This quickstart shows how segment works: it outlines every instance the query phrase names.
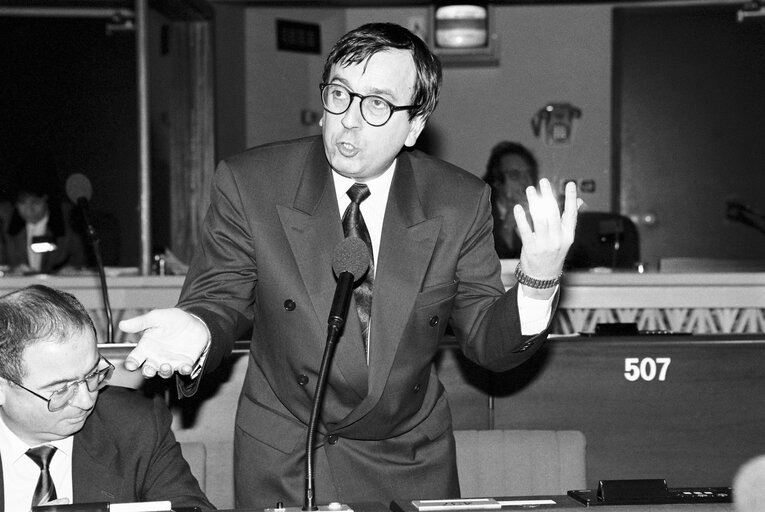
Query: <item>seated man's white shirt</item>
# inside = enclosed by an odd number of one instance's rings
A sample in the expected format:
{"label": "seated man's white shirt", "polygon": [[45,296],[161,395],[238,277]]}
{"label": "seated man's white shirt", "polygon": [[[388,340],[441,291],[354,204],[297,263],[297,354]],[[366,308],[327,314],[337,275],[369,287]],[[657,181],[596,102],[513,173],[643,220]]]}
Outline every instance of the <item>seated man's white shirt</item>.
{"label": "seated man's white shirt", "polygon": [[26,223],[27,247],[27,253],[28,263],[31,268],[39,271],[41,268],[43,254],[39,253],[35,253],[31,248],[31,244],[33,237],[46,235],[49,216],[45,215],[46,216],[36,223]]}
{"label": "seated man's white shirt", "polygon": [[[5,424],[0,413],[0,456],[2,460],[5,512],[28,512],[40,474],[40,467],[25,453],[34,446],[29,446],[18,438]],[[57,447],[52,459],[49,470],[56,489],[57,498],[68,498],[72,504],[73,493],[72,472],[72,460],[73,436],[61,440],[44,443]]]}

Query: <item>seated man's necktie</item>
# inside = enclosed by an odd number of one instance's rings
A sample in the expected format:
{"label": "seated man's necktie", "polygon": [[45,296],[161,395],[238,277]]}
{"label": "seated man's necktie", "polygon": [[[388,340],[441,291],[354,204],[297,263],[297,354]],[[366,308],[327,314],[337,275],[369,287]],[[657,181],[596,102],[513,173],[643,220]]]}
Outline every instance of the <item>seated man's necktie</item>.
{"label": "seated man's necktie", "polygon": [[370,265],[364,279],[354,288],[354,298],[356,303],[358,315],[361,323],[365,354],[368,354],[369,332],[372,298],[372,290],[374,278],[374,258],[370,236],[360,210],[360,203],[370,196],[369,188],[365,185],[360,183],[356,183],[346,192],[351,201],[344,214],[342,220],[345,237],[357,237],[364,241],[369,250],[370,260]]}
{"label": "seated man's necktie", "polygon": [[40,467],[40,475],[35,490],[32,501],[32,507],[40,505],[56,499],[56,492],[54,484],[49,471],[50,462],[57,448],[49,445],[43,445],[29,450],[25,453]]}

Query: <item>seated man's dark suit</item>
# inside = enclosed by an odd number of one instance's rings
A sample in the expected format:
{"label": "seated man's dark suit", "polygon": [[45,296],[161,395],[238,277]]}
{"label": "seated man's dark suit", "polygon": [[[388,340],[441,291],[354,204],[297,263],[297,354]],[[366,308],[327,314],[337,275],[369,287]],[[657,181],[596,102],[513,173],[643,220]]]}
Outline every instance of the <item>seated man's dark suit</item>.
{"label": "seated man's dark suit", "polygon": [[[332,361],[317,439],[315,470],[317,503],[375,501],[388,503],[391,499],[457,497],[459,492],[449,405],[432,363],[449,321],[466,356],[493,370],[506,370],[530,358],[546,337],[522,338],[515,289],[505,294],[493,241],[488,186],[472,174],[416,151],[399,154],[387,204],[373,290],[369,363],[368,367],[354,303]],[[226,160],[218,168],[201,242],[182,292],[179,306],[205,320],[213,336],[205,370],[216,366],[243,332],[252,327],[251,357],[236,418],[235,459],[237,507],[254,507],[302,504],[305,435],[326,338],[328,314],[337,282],[332,269],[333,251],[344,237],[335,189],[320,136],[264,146]]]}
{"label": "seated man's dark suit", "polygon": [[[101,502],[119,503],[170,500],[174,507],[186,507],[197,506],[204,509],[215,509],[205,497],[185,460],[170,428],[172,418],[164,402],[158,397],[151,401],[135,391],[117,387],[108,387],[100,392],[95,408],[82,429],[74,435],[72,464],[73,498],[75,503]],[[0,510],[5,510],[4,497],[0,492]],[[0,483],[2,483],[2,468],[0,464]]]}

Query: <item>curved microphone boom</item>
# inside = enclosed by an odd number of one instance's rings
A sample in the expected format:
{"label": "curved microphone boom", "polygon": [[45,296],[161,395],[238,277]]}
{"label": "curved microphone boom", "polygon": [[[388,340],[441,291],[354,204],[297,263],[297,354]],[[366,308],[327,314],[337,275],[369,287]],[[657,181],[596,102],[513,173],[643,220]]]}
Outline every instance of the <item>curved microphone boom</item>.
{"label": "curved microphone boom", "polygon": [[317,510],[315,503],[313,469],[313,451],[314,437],[320,411],[329,368],[335,344],[341,333],[346,320],[354,284],[358,280],[363,277],[369,267],[370,255],[366,244],[359,237],[347,237],[335,249],[332,266],[338,280],[328,319],[328,328],[327,339],[316,386],[308,428],[306,441],[305,486],[305,497],[303,511]]}
{"label": "curved microphone boom", "polygon": [[89,202],[92,195],[92,186],[88,178],[82,174],[76,173],[69,176],[66,181],[66,192],[69,199],[79,207],[82,214],[86,230],[87,237],[93,249],[100,280],[102,295],[106,314],[107,324],[107,343],[113,343],[113,326],[111,306],[109,300],[104,268],[100,246],[100,239],[91,221],[89,206]]}

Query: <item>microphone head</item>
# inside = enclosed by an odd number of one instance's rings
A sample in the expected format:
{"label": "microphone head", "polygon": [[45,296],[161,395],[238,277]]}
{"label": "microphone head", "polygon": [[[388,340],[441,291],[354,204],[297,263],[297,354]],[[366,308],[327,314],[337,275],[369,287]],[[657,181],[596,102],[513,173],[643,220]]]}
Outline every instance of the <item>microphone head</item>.
{"label": "microphone head", "polygon": [[352,274],[356,280],[363,276],[369,267],[370,255],[366,243],[357,237],[346,237],[335,249],[332,264],[334,272],[338,276],[343,272],[348,272]]}
{"label": "microphone head", "polygon": [[92,195],[92,185],[88,178],[84,175],[76,172],[68,177],[65,184],[67,196],[72,202],[76,204],[82,199],[89,201]]}

